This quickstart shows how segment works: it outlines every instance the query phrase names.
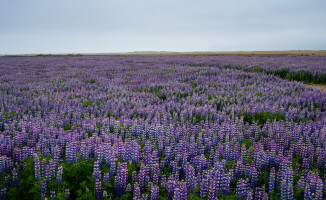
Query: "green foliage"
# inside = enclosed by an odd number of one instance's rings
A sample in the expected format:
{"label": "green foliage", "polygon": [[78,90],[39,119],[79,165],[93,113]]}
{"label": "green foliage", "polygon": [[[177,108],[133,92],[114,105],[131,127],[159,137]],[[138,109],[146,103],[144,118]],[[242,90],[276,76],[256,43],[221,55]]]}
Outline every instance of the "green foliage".
{"label": "green foliage", "polygon": [[227,161],[226,163],[226,167],[228,170],[233,168],[234,162],[235,161]]}
{"label": "green foliage", "polygon": [[162,89],[164,87],[162,86],[153,86],[155,87],[151,87],[150,90],[151,92],[155,93]]}
{"label": "green foliage", "polygon": [[[200,123],[201,119],[201,114],[200,113],[195,116],[196,123]],[[193,117],[194,117],[194,116],[193,115]]]}
{"label": "green foliage", "polygon": [[304,198],[304,188],[298,189],[297,186],[297,184],[294,188],[294,192],[295,190],[294,195],[294,199],[299,200],[303,200]]}
{"label": "green foliage", "polygon": [[88,101],[89,100],[82,102],[83,106],[86,108],[93,105],[93,103]]}
{"label": "green foliage", "polygon": [[132,193],[128,193],[123,195],[119,198],[115,198],[115,199],[124,200],[129,200],[133,198],[133,197]]}
{"label": "green foliage", "polygon": [[96,79],[91,79],[86,81],[88,83],[95,83],[96,81]]}
{"label": "green foliage", "polygon": [[324,84],[326,83],[326,75],[312,74],[312,73],[308,71],[304,71],[302,70],[294,73],[290,73],[285,76],[286,79],[289,80],[293,80],[300,81],[306,83]]}
{"label": "green foliage", "polygon": [[224,200],[233,200],[237,199],[237,197],[235,193],[235,191],[231,191],[229,195],[227,195],[219,194],[219,199]]}
{"label": "green foliage", "polygon": [[194,89],[196,89],[197,85],[196,83],[190,83],[191,87]]}
{"label": "green foliage", "polygon": [[72,126],[70,124],[66,126],[64,126],[64,130],[67,131],[67,130],[71,130]]}
{"label": "green foliage", "polygon": [[268,72],[269,74],[273,74],[282,78],[285,78],[289,72],[291,70],[288,68],[282,68],[278,69]]}
{"label": "green foliage", "polygon": [[116,116],[112,113],[114,112],[109,112],[108,114],[108,118],[113,117],[114,117]]}
{"label": "green foliage", "polygon": [[245,145],[246,147],[246,149],[248,149],[252,146],[253,142],[251,140],[245,139],[243,140],[242,140],[240,144],[242,145],[240,146]]}
{"label": "green foliage", "polygon": [[261,72],[259,73],[264,72],[264,69],[258,66],[254,66],[253,68],[252,66],[252,71],[255,72]]}
{"label": "green foliage", "polygon": [[164,94],[159,93],[155,93],[155,96],[164,101],[166,100],[166,95]]}
{"label": "green foliage", "polygon": [[6,119],[8,119],[9,115],[9,113],[7,112],[5,113],[3,113],[3,117]]}
{"label": "green foliage", "polygon": [[255,113],[254,115],[244,114],[240,114],[239,117],[244,117],[244,122],[246,123],[247,121],[250,125],[251,124],[254,122],[258,122],[256,123],[260,125],[266,123],[267,120],[271,120],[271,121],[275,120],[280,121],[285,119],[285,115],[281,113],[273,114],[269,112],[264,112],[260,113]]}

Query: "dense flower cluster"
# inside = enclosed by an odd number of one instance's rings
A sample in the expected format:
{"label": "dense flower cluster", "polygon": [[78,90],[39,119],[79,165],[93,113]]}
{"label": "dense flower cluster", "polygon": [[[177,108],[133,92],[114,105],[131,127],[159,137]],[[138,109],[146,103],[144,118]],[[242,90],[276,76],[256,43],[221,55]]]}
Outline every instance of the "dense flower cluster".
{"label": "dense flower cluster", "polygon": [[322,80],[325,70],[326,57],[317,56],[307,57],[258,56],[254,57],[238,56],[180,57],[130,57],[108,56],[84,56],[80,57],[42,57],[0,58],[0,178],[1,198],[40,199],[75,199],[79,197],[83,199],[123,198],[130,199],[208,199],[223,199],[229,197],[236,199],[321,199],[325,198],[326,134],[326,94],[318,89],[307,88],[300,82],[285,80],[280,70],[287,67],[286,75],[307,71]]}

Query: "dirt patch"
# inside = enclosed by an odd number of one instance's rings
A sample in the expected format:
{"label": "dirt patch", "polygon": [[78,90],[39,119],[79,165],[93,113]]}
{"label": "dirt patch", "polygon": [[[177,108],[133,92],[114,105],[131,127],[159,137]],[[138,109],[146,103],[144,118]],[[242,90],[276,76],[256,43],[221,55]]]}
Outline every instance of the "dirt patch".
{"label": "dirt patch", "polygon": [[326,91],[326,85],[314,84],[305,84],[306,87],[317,88],[323,90],[325,93]]}

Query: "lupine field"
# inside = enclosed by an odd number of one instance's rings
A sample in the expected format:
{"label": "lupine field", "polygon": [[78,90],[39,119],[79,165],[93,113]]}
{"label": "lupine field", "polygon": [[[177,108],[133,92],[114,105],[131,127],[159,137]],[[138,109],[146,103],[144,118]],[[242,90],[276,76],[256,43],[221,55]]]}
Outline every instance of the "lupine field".
{"label": "lupine field", "polygon": [[0,179],[1,199],[124,199],[145,200],[172,199],[176,200],[197,199],[247,199],[320,200],[326,198],[326,93],[319,89],[306,87],[303,83],[326,84],[326,56],[132,56],[40,56],[36,57],[0,57]]}

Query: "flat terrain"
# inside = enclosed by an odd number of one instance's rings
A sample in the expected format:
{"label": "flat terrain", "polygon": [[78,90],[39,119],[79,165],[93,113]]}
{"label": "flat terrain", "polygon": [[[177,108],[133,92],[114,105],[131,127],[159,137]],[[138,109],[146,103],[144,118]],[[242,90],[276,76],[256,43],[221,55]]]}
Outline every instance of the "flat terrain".
{"label": "flat terrain", "polygon": [[319,51],[240,51],[220,52],[162,52],[145,52],[125,53],[118,53],[113,55],[118,55],[129,56],[127,55],[134,56],[136,55],[141,56],[192,56],[206,56],[227,55],[239,55],[243,56],[254,55],[279,55],[300,56],[307,56],[326,55],[326,50],[323,50]]}
{"label": "flat terrain", "polygon": [[57,54],[32,54],[10,55],[0,55],[0,57],[3,56],[107,56],[105,55],[111,56],[109,55],[118,56],[209,56],[230,55],[251,56],[258,55],[256,56],[268,55],[301,56],[321,56],[326,55],[326,50],[315,51],[305,50],[300,50],[296,51],[223,51],[217,52],[219,51],[213,52],[214,51],[206,52],[172,52],[150,51],[139,51],[135,52],[117,53],[85,53]]}
{"label": "flat terrain", "polygon": [[326,93],[310,87],[326,88],[326,56],[289,56],[277,55],[237,56],[233,55],[203,56],[92,56],[66,55],[42,56],[0,57],[0,179],[1,199],[55,199],[85,199],[109,199],[166,200],[233,199],[325,199],[326,195],[324,188],[326,157]]}

